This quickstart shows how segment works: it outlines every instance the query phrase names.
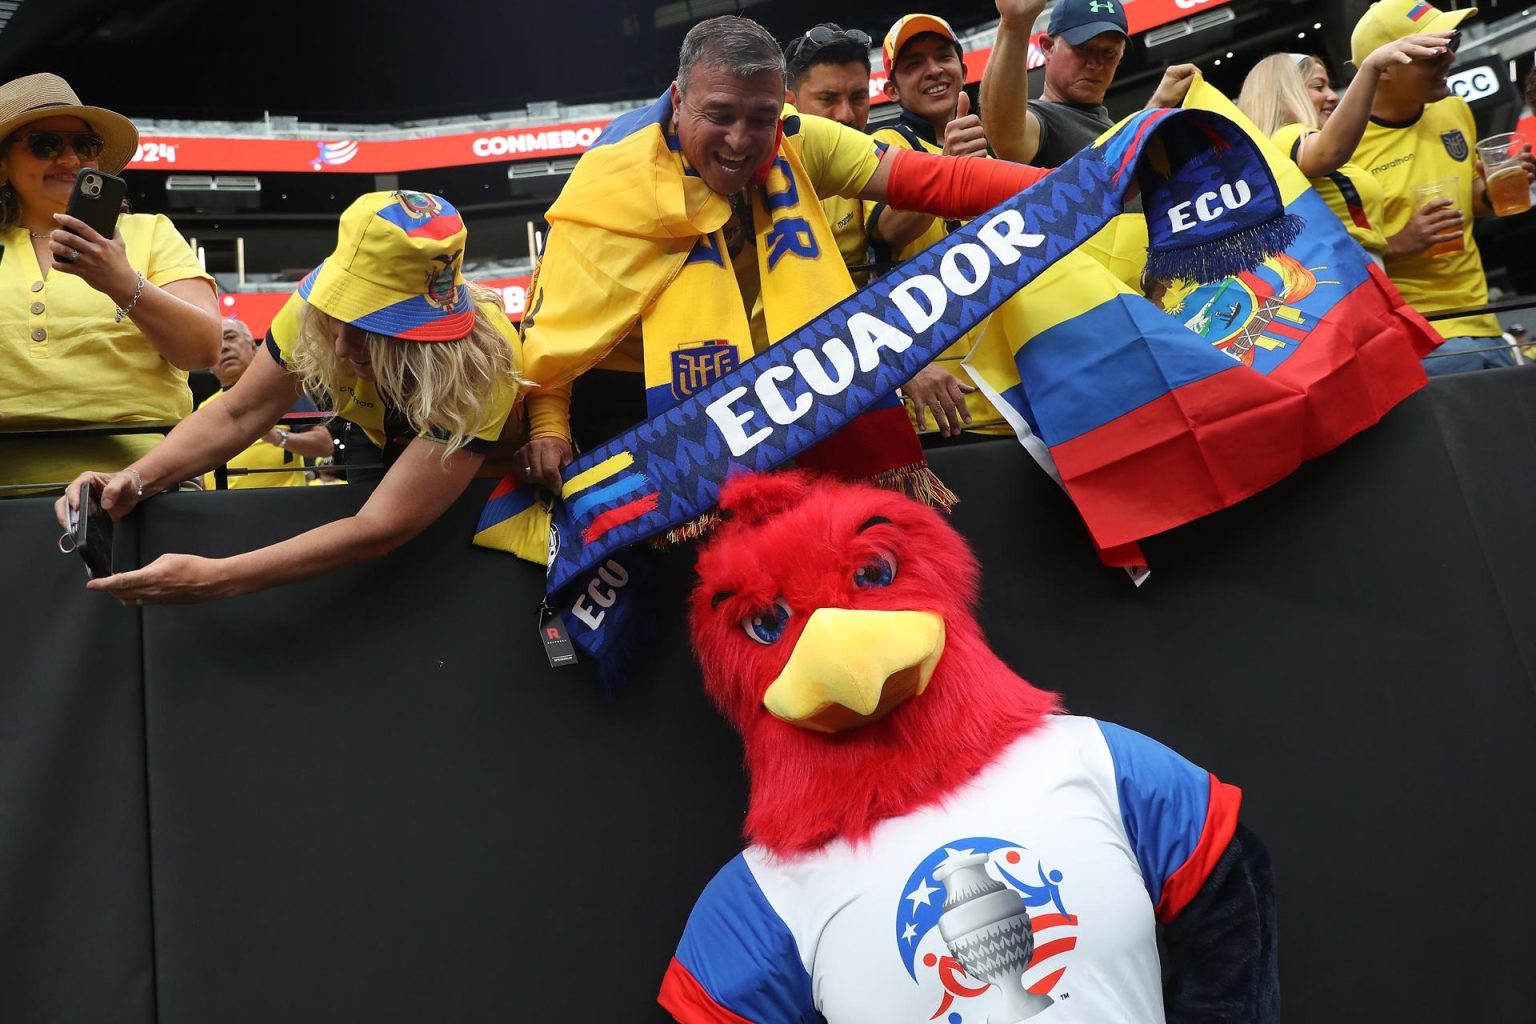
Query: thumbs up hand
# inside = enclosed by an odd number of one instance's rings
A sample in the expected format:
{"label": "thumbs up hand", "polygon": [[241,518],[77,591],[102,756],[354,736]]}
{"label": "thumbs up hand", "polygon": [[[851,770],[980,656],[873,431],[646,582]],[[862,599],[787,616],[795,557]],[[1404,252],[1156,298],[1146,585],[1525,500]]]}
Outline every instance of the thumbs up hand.
{"label": "thumbs up hand", "polygon": [[943,152],[947,156],[985,156],[987,152],[987,141],[979,116],[972,114],[969,94],[962,88],[957,103],[956,113],[945,128]]}

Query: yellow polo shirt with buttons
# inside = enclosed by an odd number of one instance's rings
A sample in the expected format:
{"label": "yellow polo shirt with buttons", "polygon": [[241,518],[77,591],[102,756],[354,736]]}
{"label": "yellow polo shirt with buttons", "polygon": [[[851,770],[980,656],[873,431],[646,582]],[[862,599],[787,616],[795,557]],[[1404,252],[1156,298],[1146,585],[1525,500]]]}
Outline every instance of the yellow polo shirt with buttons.
{"label": "yellow polo shirt with buttons", "polygon": [[[0,232],[0,431],[176,421],[192,412],[186,373],[166,362],[130,318],[115,321],[116,302],[74,275],[56,271],[43,275],[27,230],[20,226]],[[162,438],[158,433],[54,440],[0,440],[0,485],[67,482],[86,469],[115,471],[137,459]],[[190,247],[166,216],[129,214],[117,222],[129,264],[157,286],[198,278],[215,287],[214,279],[203,271]]]}

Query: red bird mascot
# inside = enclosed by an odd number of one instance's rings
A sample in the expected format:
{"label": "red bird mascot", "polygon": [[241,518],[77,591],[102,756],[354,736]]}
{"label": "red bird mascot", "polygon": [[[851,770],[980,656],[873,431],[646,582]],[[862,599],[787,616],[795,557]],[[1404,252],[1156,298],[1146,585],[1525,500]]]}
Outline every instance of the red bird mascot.
{"label": "red bird mascot", "polygon": [[[990,650],[973,616],[979,569],[966,543],[936,512],[888,491],[790,473],[736,478],[722,490],[720,530],[699,556],[690,627],[708,692],[741,734],[752,787],[745,831],[751,845],[716,876],[695,905],[659,999],[680,1022],[1006,1024],[1039,1017],[1043,1023],[1150,1024],[1161,1021],[1266,1024],[1279,1020],[1272,882],[1264,846],[1237,821],[1240,793],[1151,739],[1114,725],[1062,714],[1057,698],[1018,677]],[[1158,924],[1167,952],[1159,961]]]}

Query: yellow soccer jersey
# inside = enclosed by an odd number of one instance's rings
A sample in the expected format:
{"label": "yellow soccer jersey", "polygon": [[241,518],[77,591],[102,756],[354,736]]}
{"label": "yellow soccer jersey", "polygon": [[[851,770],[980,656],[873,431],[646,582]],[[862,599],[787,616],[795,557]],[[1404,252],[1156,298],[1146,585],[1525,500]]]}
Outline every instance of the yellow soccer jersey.
{"label": "yellow soccer jersey", "polygon": [[[306,482],[302,459],[285,449],[259,440],[227,462],[230,469],[261,470],[265,471],[246,474],[231,474],[228,479],[228,489],[245,489],[299,486],[305,486]],[[205,408],[222,397],[226,392],[221,389],[211,394],[197,408]],[[203,489],[210,490],[215,489],[215,474],[209,473],[203,476]],[[289,468],[291,472],[270,472],[281,468]]]}
{"label": "yellow soccer jersey", "polygon": [[[333,398],[337,415],[358,425],[375,445],[385,449],[410,442],[409,427],[388,408],[371,381],[354,377],[340,382]],[[508,380],[496,383],[492,406],[486,418],[466,446],[470,451],[485,453],[489,456],[479,475],[501,475],[508,466],[507,458],[521,443],[519,387]],[[307,303],[294,293],[273,320],[266,339],[267,350],[279,364],[286,367],[299,333],[300,316]],[[520,347],[516,332],[501,309],[494,302],[480,302],[477,307],[500,327],[513,351],[515,369],[521,368]],[[441,437],[435,430],[422,431],[421,436]]]}
{"label": "yellow soccer jersey", "polygon": [[[1468,104],[1454,96],[1426,105],[1418,118],[1403,124],[1371,120],[1351,162],[1367,170],[1380,183],[1385,197],[1382,230],[1387,239],[1402,231],[1417,208],[1413,188],[1443,178],[1454,178],[1459,209],[1464,213],[1463,252],[1436,257],[1423,253],[1386,261],[1387,273],[1411,306],[1423,313],[1483,305],[1487,300],[1487,285],[1480,254],[1473,236],[1472,223],[1476,126]],[[1494,315],[1480,315],[1433,323],[1443,337],[1498,337],[1502,331]]]}
{"label": "yellow soccer jersey", "polygon": [[[972,418],[972,424],[966,429],[973,433],[1012,437],[1013,431],[981,390],[965,395],[966,407]],[[962,364],[991,321],[989,317],[941,353],[933,362],[969,385],[974,383]],[[944,221],[934,217],[923,233],[894,253],[897,260],[906,260],[946,237],[948,232]],[[874,139],[885,144],[911,150],[916,142],[927,153],[941,154],[943,149],[915,135],[911,137],[896,128],[884,128],[874,133]],[[885,204],[866,203],[866,224],[873,226],[885,209]],[[915,411],[909,403],[908,412],[916,429]],[[931,431],[936,427],[930,417],[924,425]]]}
{"label": "yellow soccer jersey", "polygon": [[[1387,239],[1382,231],[1385,215],[1385,193],[1379,180],[1365,169],[1352,161],[1344,164],[1331,174],[1309,179],[1310,183],[1342,223],[1350,236],[1369,252],[1384,257]],[[1295,163],[1303,135],[1317,132],[1298,123],[1281,126],[1271,138],[1281,150]]]}
{"label": "yellow soccer jersey", "polygon": [[[834,196],[822,199],[822,207],[845,264],[850,268],[868,263],[868,241],[864,218],[864,203],[860,200]],[[862,287],[868,280],[868,273],[853,274],[856,287]]]}

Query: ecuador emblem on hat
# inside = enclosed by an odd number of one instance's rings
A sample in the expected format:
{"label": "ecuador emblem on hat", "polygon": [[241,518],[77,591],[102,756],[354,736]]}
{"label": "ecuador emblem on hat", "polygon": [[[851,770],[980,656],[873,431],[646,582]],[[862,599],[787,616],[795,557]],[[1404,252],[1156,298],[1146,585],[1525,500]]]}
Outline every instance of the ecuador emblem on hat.
{"label": "ecuador emblem on hat", "polygon": [[353,202],[341,216],[337,249],[301,282],[297,294],[324,313],[374,334],[425,342],[460,340],[470,333],[476,312],[461,271],[467,231],[457,210],[440,196],[408,191],[366,193]]}

